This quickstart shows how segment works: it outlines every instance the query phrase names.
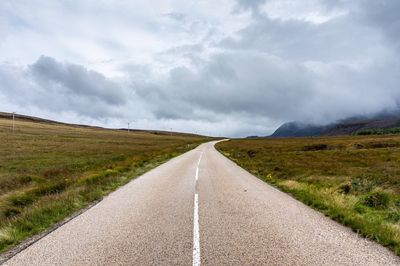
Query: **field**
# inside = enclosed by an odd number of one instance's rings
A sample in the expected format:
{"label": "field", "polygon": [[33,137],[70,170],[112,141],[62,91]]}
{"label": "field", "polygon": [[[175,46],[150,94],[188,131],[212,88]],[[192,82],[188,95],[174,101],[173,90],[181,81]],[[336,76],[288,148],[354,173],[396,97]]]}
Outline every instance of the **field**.
{"label": "field", "polygon": [[0,118],[0,251],[7,250],[29,237],[45,230],[75,212],[85,207],[139,175],[177,155],[189,150],[207,139],[203,137],[183,134],[172,134],[160,132],[126,131],[74,126],[54,123],[40,122],[18,119],[13,133],[10,119]]}
{"label": "field", "polygon": [[400,256],[400,136],[390,135],[383,136],[359,136],[316,138],[266,139],[234,140],[218,143],[217,148],[226,156],[261,179],[275,186],[339,222],[349,227],[363,236],[376,241],[390,248]]}

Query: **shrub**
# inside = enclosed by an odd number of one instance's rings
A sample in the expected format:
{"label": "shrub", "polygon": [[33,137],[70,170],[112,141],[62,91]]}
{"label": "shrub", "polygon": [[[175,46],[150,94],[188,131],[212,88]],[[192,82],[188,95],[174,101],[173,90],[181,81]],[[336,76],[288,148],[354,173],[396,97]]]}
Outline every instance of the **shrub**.
{"label": "shrub", "polygon": [[352,188],[352,183],[348,182],[347,182],[343,184],[339,187],[339,188],[341,192],[345,194],[349,194],[351,192]]}
{"label": "shrub", "polygon": [[59,168],[55,168],[47,169],[43,174],[43,176],[46,178],[53,178],[63,176],[67,176],[69,174],[69,170],[65,167],[57,167]]}
{"label": "shrub", "polygon": [[34,195],[26,193],[19,193],[21,194],[14,195],[9,198],[9,202],[10,201],[12,205],[20,207],[26,206],[32,203],[35,199]]}
{"label": "shrub", "polygon": [[303,147],[303,151],[314,151],[323,150],[327,150],[328,146],[329,145],[323,144],[315,144],[311,145],[307,145]]}
{"label": "shrub", "polygon": [[382,209],[387,208],[390,202],[390,196],[386,193],[381,191],[378,191],[371,193],[363,199],[363,204],[369,207]]}
{"label": "shrub", "polygon": [[8,207],[10,208],[5,209],[3,213],[4,213],[4,217],[5,216],[8,218],[12,217],[19,214],[20,212],[21,211],[17,208],[13,207]]}
{"label": "shrub", "polygon": [[59,180],[61,181],[52,182],[37,188],[36,190],[35,188],[34,194],[37,196],[41,196],[59,193],[63,192],[67,187],[68,185],[66,181],[64,180]]}
{"label": "shrub", "polygon": [[346,182],[339,186],[340,191],[345,194],[361,194],[369,192],[373,189],[375,183],[366,177],[358,177],[356,178],[355,178],[350,181]]}
{"label": "shrub", "polygon": [[398,127],[394,127],[392,128],[376,128],[362,129],[355,132],[354,135],[377,135],[394,134],[399,134],[400,132],[400,128]]}
{"label": "shrub", "polygon": [[254,158],[256,156],[256,152],[253,150],[248,150],[247,153],[250,158]]}
{"label": "shrub", "polygon": [[395,223],[399,222],[400,220],[400,212],[398,211],[393,211],[391,212],[387,215],[387,219]]}

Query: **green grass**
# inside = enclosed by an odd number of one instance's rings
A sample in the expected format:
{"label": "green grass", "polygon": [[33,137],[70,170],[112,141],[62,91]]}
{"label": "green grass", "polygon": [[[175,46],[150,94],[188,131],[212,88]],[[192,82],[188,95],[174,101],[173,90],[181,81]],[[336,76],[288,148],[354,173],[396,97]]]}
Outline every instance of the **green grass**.
{"label": "green grass", "polygon": [[400,136],[388,135],[386,136],[362,136],[309,138],[234,140],[218,143],[217,148],[226,156],[261,179],[292,195],[296,198],[364,236],[392,249],[396,254],[400,255]]}
{"label": "green grass", "polygon": [[4,252],[29,237],[43,231],[77,211],[100,199],[123,184],[170,159],[191,149],[208,139],[202,137],[185,134],[168,134],[161,132],[131,132],[72,126],[57,124],[42,123],[17,120],[15,134],[11,132],[11,121],[4,119],[0,120],[0,252]]}

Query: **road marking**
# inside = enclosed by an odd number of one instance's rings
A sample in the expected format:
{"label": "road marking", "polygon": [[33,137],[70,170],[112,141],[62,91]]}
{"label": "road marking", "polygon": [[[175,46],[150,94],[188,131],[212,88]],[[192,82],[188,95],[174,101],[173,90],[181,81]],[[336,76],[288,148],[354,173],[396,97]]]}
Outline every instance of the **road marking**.
{"label": "road marking", "polygon": [[197,167],[199,167],[201,160],[204,152],[203,150],[198,161]]}
{"label": "road marking", "polygon": [[199,168],[200,164],[204,151],[201,153],[201,154],[197,164],[195,178],[196,181],[198,181]]}
{"label": "road marking", "polygon": [[194,219],[193,238],[193,266],[199,266],[200,264],[200,242],[199,227],[199,223],[198,204],[198,195],[196,192],[194,199]]}
{"label": "road marking", "polygon": [[[196,190],[194,197],[194,206],[193,227],[193,266],[200,266],[201,259],[200,258],[200,244],[199,213],[198,194]],[[196,171],[195,179],[196,181],[196,186],[197,188],[197,184],[199,172],[199,168],[200,164],[204,151],[201,154],[197,164]]]}

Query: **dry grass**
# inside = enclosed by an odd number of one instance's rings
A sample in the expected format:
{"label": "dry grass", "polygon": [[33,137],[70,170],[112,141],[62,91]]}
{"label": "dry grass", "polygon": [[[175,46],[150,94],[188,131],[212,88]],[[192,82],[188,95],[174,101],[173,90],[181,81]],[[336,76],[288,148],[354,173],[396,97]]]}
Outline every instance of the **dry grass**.
{"label": "dry grass", "polygon": [[131,132],[72,126],[58,124],[40,123],[23,120],[17,120],[15,134],[11,130],[12,121],[0,118],[0,251],[6,250],[28,237],[40,232],[74,212],[86,206],[91,202],[99,199],[113,190],[135,177],[177,155],[187,151],[207,139],[192,135],[178,134],[171,135],[160,132]]}
{"label": "dry grass", "polygon": [[300,200],[340,222],[352,228],[363,235],[393,249],[396,253],[400,255],[400,136],[388,135],[386,136],[360,136],[312,138],[234,140],[217,144],[217,148],[224,154],[260,178],[293,195]]}

